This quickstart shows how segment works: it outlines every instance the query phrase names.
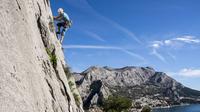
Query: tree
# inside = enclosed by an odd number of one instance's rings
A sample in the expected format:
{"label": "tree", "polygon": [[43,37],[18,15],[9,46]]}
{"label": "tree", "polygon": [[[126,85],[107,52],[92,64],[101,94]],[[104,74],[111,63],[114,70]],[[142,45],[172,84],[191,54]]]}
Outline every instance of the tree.
{"label": "tree", "polygon": [[127,109],[130,109],[132,105],[132,100],[129,99],[121,96],[109,96],[108,99],[104,100],[103,105],[104,111],[107,112],[125,112],[129,110]]}

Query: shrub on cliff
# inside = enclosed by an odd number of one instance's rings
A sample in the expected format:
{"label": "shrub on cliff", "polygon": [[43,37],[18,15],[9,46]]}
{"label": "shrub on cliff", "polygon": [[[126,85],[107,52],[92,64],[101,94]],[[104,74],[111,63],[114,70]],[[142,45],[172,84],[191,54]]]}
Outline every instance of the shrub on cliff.
{"label": "shrub on cliff", "polygon": [[74,82],[70,81],[68,83],[71,91],[73,92],[75,88],[72,87],[76,84]]}
{"label": "shrub on cliff", "polygon": [[81,102],[79,101],[81,100],[78,94],[74,93],[73,94],[75,101],[76,105],[79,106],[80,106]]}
{"label": "shrub on cliff", "polygon": [[127,109],[130,109],[132,105],[132,100],[129,99],[121,96],[109,96],[108,99],[104,100],[103,104],[103,108],[105,112],[125,112],[129,110]]}
{"label": "shrub on cliff", "polygon": [[70,71],[71,68],[67,66],[65,67],[63,67],[65,73],[67,77],[68,80],[71,76],[72,78],[71,69]]}
{"label": "shrub on cliff", "polygon": [[56,51],[51,52],[50,49],[46,48],[46,51],[50,59],[50,61],[54,68],[56,68],[57,64],[57,58],[55,52]]}

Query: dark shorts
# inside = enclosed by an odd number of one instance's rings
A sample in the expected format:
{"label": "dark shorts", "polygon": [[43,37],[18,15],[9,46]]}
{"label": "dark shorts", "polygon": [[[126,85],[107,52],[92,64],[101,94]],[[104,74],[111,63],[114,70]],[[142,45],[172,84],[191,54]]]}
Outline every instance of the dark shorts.
{"label": "dark shorts", "polygon": [[67,26],[66,22],[59,22],[61,23],[57,23],[58,28],[59,27],[63,27],[66,28]]}

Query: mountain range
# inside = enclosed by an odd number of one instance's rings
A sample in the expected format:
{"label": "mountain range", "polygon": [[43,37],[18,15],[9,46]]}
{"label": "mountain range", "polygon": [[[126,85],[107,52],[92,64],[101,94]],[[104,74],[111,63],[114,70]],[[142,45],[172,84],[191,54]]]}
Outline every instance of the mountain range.
{"label": "mountain range", "polygon": [[121,68],[102,67],[92,66],[86,70],[81,73],[73,73],[76,80],[76,83],[83,101],[84,109],[88,109],[102,104],[103,100],[107,98],[111,95],[118,95],[126,97],[132,99],[136,108],[138,106],[150,105],[152,107],[168,106],[175,105],[195,103],[200,103],[200,91],[194,90],[189,88],[178,82],[174,79],[169,76],[165,73],[156,71],[151,67],[141,67],[129,66]]}

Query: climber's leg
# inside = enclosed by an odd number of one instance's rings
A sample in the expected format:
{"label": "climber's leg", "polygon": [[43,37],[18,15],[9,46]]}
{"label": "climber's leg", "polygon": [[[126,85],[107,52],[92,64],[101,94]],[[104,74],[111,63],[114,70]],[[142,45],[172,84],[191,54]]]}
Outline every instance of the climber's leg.
{"label": "climber's leg", "polygon": [[60,41],[61,45],[64,39],[65,33],[67,29],[68,28],[63,28],[61,33],[61,37]]}
{"label": "climber's leg", "polygon": [[57,23],[57,30],[56,34],[60,34],[60,30],[63,25],[63,23]]}

